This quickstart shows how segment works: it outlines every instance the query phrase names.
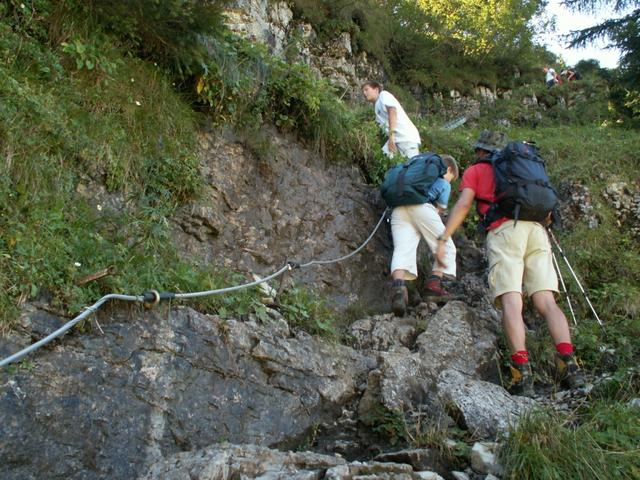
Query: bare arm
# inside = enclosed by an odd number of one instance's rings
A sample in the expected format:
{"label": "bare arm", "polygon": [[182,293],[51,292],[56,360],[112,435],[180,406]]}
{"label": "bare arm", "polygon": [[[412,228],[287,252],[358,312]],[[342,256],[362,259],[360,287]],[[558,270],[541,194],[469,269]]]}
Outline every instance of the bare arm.
{"label": "bare arm", "polygon": [[[473,204],[475,197],[475,191],[469,188],[464,188],[461,194],[453,208],[448,218],[444,232],[441,237],[448,240],[452,235],[463,222],[468,214]],[[436,252],[436,257],[439,263],[446,266],[443,262],[444,256],[445,241],[439,240]]]}
{"label": "bare arm", "polygon": [[395,142],[395,130],[397,126],[397,109],[394,107],[387,107],[388,114],[389,120],[389,138],[388,147],[390,152],[396,152],[397,148]]}

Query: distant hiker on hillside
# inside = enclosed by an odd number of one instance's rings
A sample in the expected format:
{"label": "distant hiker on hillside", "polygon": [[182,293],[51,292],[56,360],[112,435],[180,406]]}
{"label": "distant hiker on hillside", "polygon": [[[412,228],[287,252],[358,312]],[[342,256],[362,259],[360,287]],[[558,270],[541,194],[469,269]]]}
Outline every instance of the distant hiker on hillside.
{"label": "distant hiker on hillside", "polygon": [[419,149],[421,141],[419,133],[398,101],[392,94],[382,89],[382,85],[377,82],[371,81],[362,84],[362,92],[365,99],[369,102],[374,104],[374,109],[376,118],[376,122],[380,125],[388,136],[388,140],[382,148],[383,152],[388,156],[392,156],[398,153],[407,158],[410,158],[419,154]]}
{"label": "distant hiker on hillside", "polygon": [[[393,209],[391,217],[391,226],[394,248],[391,265],[393,283],[392,294],[392,310],[396,316],[404,316],[408,302],[408,292],[404,281],[416,279],[418,275],[417,264],[417,249],[421,238],[424,238],[434,256],[438,241],[445,228],[440,216],[447,208],[451,189],[450,182],[458,178],[459,172],[455,159],[449,155],[434,156],[440,163],[440,158],[446,168],[446,173],[433,182],[426,193],[426,203],[398,206]],[[442,279],[444,275],[456,277],[456,247],[450,238],[444,244],[443,256],[446,260],[447,267],[434,260],[431,275],[426,284],[427,294],[435,296],[448,296],[449,294],[442,286]]]}
{"label": "distant hiker on hillside", "polygon": [[561,76],[565,77],[568,83],[576,80],[580,80],[581,78],[580,74],[578,72],[571,69],[566,69],[561,72]]}
{"label": "distant hiker on hillside", "polygon": [[[533,379],[525,343],[525,326],[522,315],[523,303],[523,289],[531,298],[536,309],[545,319],[557,349],[559,370],[563,382],[570,387],[582,386],[584,379],[573,355],[574,350],[566,317],[556,303],[553,293],[558,291],[558,280],[553,265],[551,247],[547,232],[541,223],[519,219],[515,220],[499,213],[496,209],[496,166],[489,159],[506,158],[501,152],[499,157],[495,156],[504,142],[504,134],[484,130],[475,144],[476,162],[464,172],[460,188],[461,194],[450,215],[436,251],[436,258],[442,263],[448,263],[445,243],[463,222],[475,199],[478,212],[484,220],[487,233],[486,246],[489,263],[489,285],[492,297],[497,306],[501,306],[503,324],[511,352],[512,368],[512,393],[529,396],[533,395]],[[508,168],[514,169],[516,160],[510,159]],[[526,144],[516,144],[515,148],[528,148]],[[531,160],[523,160],[521,156],[518,160],[521,164]]]}
{"label": "distant hiker on hillside", "polygon": [[557,75],[554,69],[550,67],[546,66],[545,66],[543,70],[545,73],[545,80],[546,84],[548,87],[552,87],[558,83],[557,76]]}

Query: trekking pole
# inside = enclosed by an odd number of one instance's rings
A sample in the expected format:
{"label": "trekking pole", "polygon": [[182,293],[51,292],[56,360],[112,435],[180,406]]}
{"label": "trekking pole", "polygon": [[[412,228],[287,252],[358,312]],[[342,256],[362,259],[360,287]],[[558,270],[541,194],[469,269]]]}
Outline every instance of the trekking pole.
{"label": "trekking pole", "polygon": [[585,291],[582,285],[575,272],[570,264],[568,259],[552,231],[548,228],[548,232],[551,238],[558,250],[562,256],[566,264],[574,278],[580,290],[584,296],[595,318],[600,326],[604,329],[604,324],[600,319]]}
{"label": "trekking pole", "polygon": [[562,289],[565,294],[569,308],[570,310],[574,325],[577,325],[577,322],[568,291],[565,284],[562,273],[558,264],[555,252],[552,252],[552,256],[554,265],[559,277]]}

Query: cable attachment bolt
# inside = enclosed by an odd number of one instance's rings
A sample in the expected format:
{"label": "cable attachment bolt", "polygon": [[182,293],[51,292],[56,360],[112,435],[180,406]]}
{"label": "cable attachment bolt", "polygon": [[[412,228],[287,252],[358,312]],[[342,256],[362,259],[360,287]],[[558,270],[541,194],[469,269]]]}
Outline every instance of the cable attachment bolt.
{"label": "cable attachment bolt", "polygon": [[287,261],[287,265],[289,269],[290,270],[299,269],[300,267],[300,263],[293,261]]}
{"label": "cable attachment bolt", "polygon": [[161,299],[160,293],[156,290],[151,290],[143,293],[143,304],[145,308],[150,309],[157,305]]}

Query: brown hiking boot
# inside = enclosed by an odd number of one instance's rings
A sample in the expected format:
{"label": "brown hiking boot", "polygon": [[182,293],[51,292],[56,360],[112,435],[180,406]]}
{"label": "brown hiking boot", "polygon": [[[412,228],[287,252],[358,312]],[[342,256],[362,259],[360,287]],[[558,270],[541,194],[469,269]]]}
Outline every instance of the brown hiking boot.
{"label": "brown hiking boot", "polygon": [[513,395],[532,397],[534,396],[533,379],[530,363],[517,365],[512,363],[511,367],[512,381],[508,390]]}
{"label": "brown hiking boot", "polygon": [[433,275],[426,281],[426,293],[428,296],[449,297],[450,293],[442,287],[442,279],[437,276]]}
{"label": "brown hiking boot", "polygon": [[406,286],[402,285],[397,285],[393,287],[391,299],[392,309],[395,316],[401,317],[405,315],[408,302],[408,291]]}
{"label": "brown hiking boot", "polygon": [[586,383],[584,375],[573,354],[561,356],[559,354],[556,359],[558,377],[562,386],[566,388],[573,389],[583,387]]}

